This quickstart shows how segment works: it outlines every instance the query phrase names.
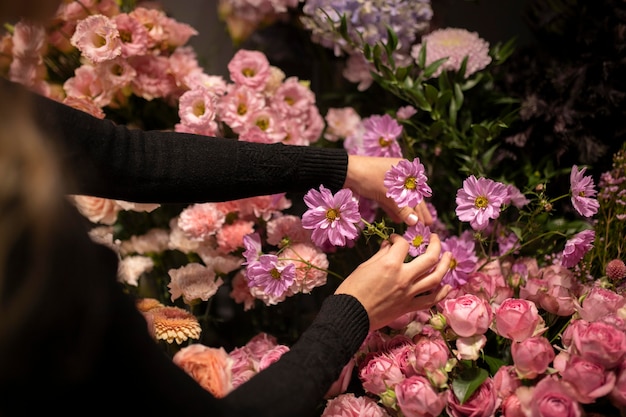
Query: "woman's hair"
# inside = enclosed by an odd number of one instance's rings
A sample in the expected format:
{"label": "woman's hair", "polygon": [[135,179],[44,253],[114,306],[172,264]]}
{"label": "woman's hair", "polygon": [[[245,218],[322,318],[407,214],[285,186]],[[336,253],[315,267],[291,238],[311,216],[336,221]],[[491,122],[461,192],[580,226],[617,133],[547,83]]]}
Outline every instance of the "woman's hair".
{"label": "woman's hair", "polygon": [[[52,228],[60,210],[63,196],[61,179],[54,153],[42,138],[43,133],[38,131],[29,110],[29,101],[27,97],[14,91],[8,92],[0,88],[0,318],[0,349],[12,344],[12,338],[19,334],[19,330],[32,316],[32,308],[37,305],[38,296],[44,287],[41,268],[45,268],[45,262],[38,262],[37,254],[47,253],[50,246],[54,245]],[[14,276],[17,269],[22,276]],[[10,267],[17,264],[19,268]]]}

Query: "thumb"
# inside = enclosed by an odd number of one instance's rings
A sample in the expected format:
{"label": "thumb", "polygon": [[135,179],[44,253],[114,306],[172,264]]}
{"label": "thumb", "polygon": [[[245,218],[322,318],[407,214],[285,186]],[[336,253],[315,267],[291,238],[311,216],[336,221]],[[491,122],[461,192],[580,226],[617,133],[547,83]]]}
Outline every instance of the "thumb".
{"label": "thumb", "polygon": [[408,225],[412,226],[418,223],[419,217],[417,213],[413,208],[409,207],[404,207],[399,209],[397,216]]}

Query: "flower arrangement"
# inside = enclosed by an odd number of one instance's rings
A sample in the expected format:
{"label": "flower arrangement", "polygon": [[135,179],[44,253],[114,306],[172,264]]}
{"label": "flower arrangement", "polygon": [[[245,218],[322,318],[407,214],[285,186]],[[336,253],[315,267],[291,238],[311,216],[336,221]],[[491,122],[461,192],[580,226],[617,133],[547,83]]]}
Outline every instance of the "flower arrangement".
{"label": "flower arrangement", "polygon": [[[265,315],[289,305],[289,300],[310,301],[363,260],[393,231],[410,242],[410,258],[424,253],[431,231],[441,235],[443,249],[452,253],[453,261],[444,282],[454,289],[432,310],[412,312],[371,333],[330,390],[320,408],[320,416],[545,416],[622,415],[626,409],[626,305],[625,292],[626,144],[613,154],[612,167],[595,179],[584,162],[561,168],[548,159],[527,160],[507,132],[525,116],[519,100],[502,89],[499,75],[514,52],[513,42],[491,46],[476,33],[460,28],[430,28],[432,10],[428,1],[371,2],[369,10],[359,2],[304,1],[296,13],[297,2],[267,2],[263,12],[244,1],[219,1],[233,24],[248,15],[269,25],[276,14],[291,8],[303,30],[342,61],[354,96],[367,100],[368,90],[378,87],[386,94],[380,108],[358,105],[330,106],[324,117],[310,84],[276,68],[262,51],[241,48],[228,64],[230,80],[204,73],[186,42],[197,31],[172,19],[152,4],[83,0],[63,3],[50,27],[36,27],[21,21],[10,28],[2,40],[0,70],[5,76],[89,113],[146,128],[155,127],[257,142],[312,146],[341,146],[352,154],[402,157],[385,178],[388,196],[404,207],[426,201],[435,220],[431,226],[395,224],[373,203],[345,189],[333,194],[322,186],[303,195],[300,208],[292,195],[274,195],[227,202],[174,206],[145,205],[73,195],[77,208],[94,223],[92,238],[113,248],[121,256],[119,280],[142,300],[136,305],[145,316],[155,337],[171,354],[174,361],[217,397],[226,394],[279,358],[298,334],[292,327],[277,338]],[[248,315],[243,318],[257,323],[251,335],[239,335],[226,349],[214,336],[220,305],[226,297]],[[160,109],[158,121],[146,117],[146,109]]]}

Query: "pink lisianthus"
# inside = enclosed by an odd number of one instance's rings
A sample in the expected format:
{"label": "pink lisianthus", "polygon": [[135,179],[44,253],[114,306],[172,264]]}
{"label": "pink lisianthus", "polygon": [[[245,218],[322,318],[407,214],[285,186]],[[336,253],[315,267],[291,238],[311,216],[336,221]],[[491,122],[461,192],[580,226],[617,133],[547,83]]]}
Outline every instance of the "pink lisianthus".
{"label": "pink lisianthus", "polygon": [[456,213],[460,221],[470,222],[471,227],[475,230],[484,230],[489,224],[489,220],[498,218],[500,214],[500,209],[508,195],[507,187],[503,184],[486,178],[477,178],[472,175],[463,181],[463,187],[457,191],[456,200],[457,207]]}
{"label": "pink lisianthus", "polygon": [[122,50],[122,45],[119,32],[114,21],[103,15],[91,15],[77,23],[75,31],[70,40],[71,44],[81,51],[82,55],[95,63],[110,60],[120,55]]}
{"label": "pink lisianthus", "polygon": [[228,64],[228,68],[231,80],[237,85],[242,85],[257,91],[263,91],[267,82],[271,75],[269,62],[266,56],[262,52],[250,50],[240,49],[235,54]]}
{"label": "pink lisianthus", "polygon": [[584,175],[586,168],[579,170],[575,164],[572,168],[570,176],[570,181],[571,203],[579,214],[585,217],[590,217],[597,213],[599,206],[598,200],[594,198],[597,192],[594,187],[594,182],[592,176],[586,176]]}
{"label": "pink lisianthus", "polygon": [[511,346],[511,353],[516,372],[521,379],[533,379],[545,373],[549,366],[555,358],[555,354],[554,349],[548,340],[542,336],[535,336],[523,340],[519,342],[514,342]]}
{"label": "pink lisianthus", "polygon": [[522,299],[510,298],[502,302],[495,312],[495,329],[498,334],[514,341],[519,342],[539,333],[544,328],[544,322],[540,315],[534,302]]}
{"label": "pink lisianthus", "polygon": [[469,416],[476,417],[489,417],[494,415],[498,404],[497,397],[497,393],[494,387],[493,380],[488,377],[467,400],[461,403],[452,390],[447,390],[447,397],[446,412],[452,417],[465,417]]}
{"label": "pink lisianthus", "polygon": [[400,208],[405,206],[414,207],[421,203],[425,197],[432,197],[432,191],[430,187],[427,183],[428,178],[425,173],[425,169],[418,157],[411,161],[407,160],[402,160],[385,173],[384,184],[387,189],[386,196],[392,198]]}
{"label": "pink lisianthus", "polygon": [[444,300],[440,303],[441,307],[441,312],[446,319],[447,323],[456,334],[462,337],[468,337],[476,335],[484,334],[490,327],[493,315],[491,307],[487,301],[472,294],[466,294],[457,298]]}
{"label": "pink lisianthus", "polygon": [[428,379],[422,376],[412,376],[405,379],[395,386],[395,392],[398,408],[402,411],[402,415],[406,417],[414,417],[439,416],[445,407],[446,398],[444,392],[440,392],[432,386]]}
{"label": "pink lisianthus", "polygon": [[320,191],[312,189],[303,197],[308,209],[302,216],[302,224],[304,228],[313,230],[312,239],[316,245],[323,247],[327,242],[336,246],[345,246],[347,242],[355,240],[359,234],[359,230],[356,225],[361,221],[358,204],[350,189],[339,190],[334,196],[325,186],[320,186]]}

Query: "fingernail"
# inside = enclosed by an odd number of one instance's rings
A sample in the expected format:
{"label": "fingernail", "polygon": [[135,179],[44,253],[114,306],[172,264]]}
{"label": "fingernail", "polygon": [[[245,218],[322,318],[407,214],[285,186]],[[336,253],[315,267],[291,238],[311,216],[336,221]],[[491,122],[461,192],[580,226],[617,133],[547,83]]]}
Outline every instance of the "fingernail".
{"label": "fingernail", "polygon": [[418,221],[418,216],[414,213],[412,213],[407,216],[406,223],[411,226],[416,224]]}

